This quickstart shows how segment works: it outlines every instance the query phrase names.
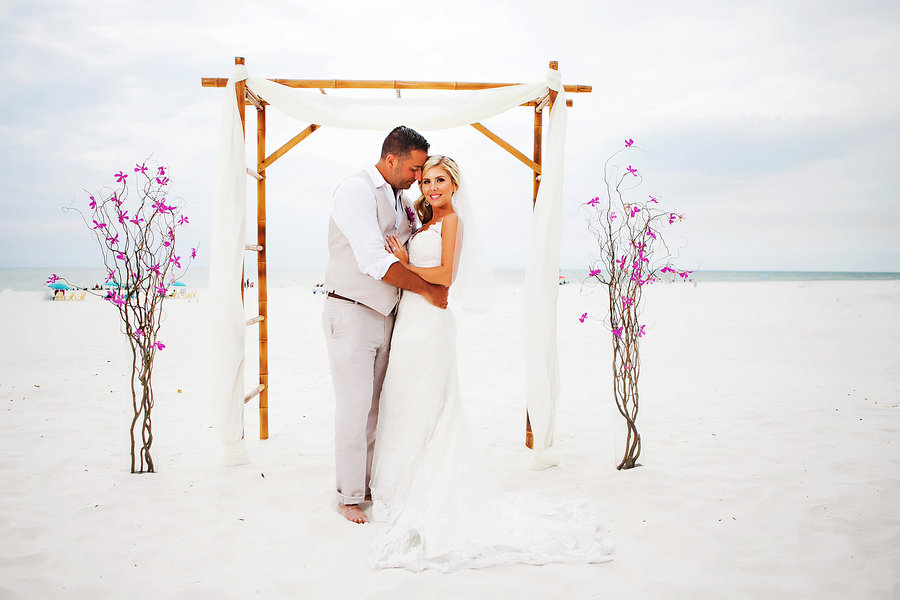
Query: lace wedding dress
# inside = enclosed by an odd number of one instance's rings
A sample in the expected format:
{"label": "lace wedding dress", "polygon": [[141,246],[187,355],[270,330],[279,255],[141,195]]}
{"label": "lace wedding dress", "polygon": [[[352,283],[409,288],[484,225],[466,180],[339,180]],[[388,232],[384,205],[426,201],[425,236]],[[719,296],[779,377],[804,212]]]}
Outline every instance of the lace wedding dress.
{"label": "lace wedding dress", "polygon": [[[372,546],[371,565],[376,568],[403,567],[416,572],[429,568],[444,572],[512,563],[543,564],[553,562],[602,562],[612,560],[612,544],[599,536],[599,521],[588,499],[557,501],[530,494],[506,493],[493,481],[475,453],[463,410],[458,384],[456,357],[456,325],[452,311],[435,308],[419,295],[407,292],[402,297],[393,331],[391,357],[381,397],[371,484],[374,520],[388,523],[377,534]],[[410,261],[417,266],[439,266],[441,253],[440,222],[417,234],[410,243]]]}

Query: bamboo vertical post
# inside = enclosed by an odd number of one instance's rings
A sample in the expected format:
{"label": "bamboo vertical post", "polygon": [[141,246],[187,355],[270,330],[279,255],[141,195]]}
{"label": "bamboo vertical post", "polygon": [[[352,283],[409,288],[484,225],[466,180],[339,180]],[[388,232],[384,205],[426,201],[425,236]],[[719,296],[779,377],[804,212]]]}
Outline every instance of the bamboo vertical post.
{"label": "bamboo vertical post", "polygon": [[[542,165],[542,110],[540,106],[535,106],[534,119],[534,140],[533,159],[538,165]],[[533,203],[536,201],[541,179],[539,173],[533,171]]]}
{"label": "bamboo vertical post", "polygon": [[[245,99],[246,84],[244,80],[235,83],[235,89],[236,99],[242,127],[242,133],[246,138],[245,115]],[[242,306],[244,302],[244,270],[242,266],[241,290]],[[235,65],[244,65],[246,60],[242,57],[235,57]]]}
{"label": "bamboo vertical post", "polygon": [[[535,106],[534,117],[534,135],[533,158],[535,164],[542,165],[542,111],[540,106]],[[533,447],[533,434],[530,422],[530,417],[527,408],[526,410],[525,446],[531,450]],[[541,180],[539,173],[533,171],[533,206],[536,202]]]}
{"label": "bamboo vertical post", "polygon": [[[550,90],[550,97],[549,108],[552,113],[554,103],[558,95],[558,92],[554,90]],[[549,68],[553,70],[558,70],[558,61],[550,61]]]}
{"label": "bamboo vertical post", "polygon": [[264,170],[260,170],[265,159],[266,111],[266,105],[262,104],[261,109],[257,110],[257,168],[259,176],[257,183],[257,243],[260,249],[257,253],[258,273],[257,289],[259,309],[259,314],[262,318],[258,325],[259,349],[259,382],[263,387],[259,397],[259,415],[260,439],[268,439],[268,375],[268,324],[267,301],[267,275],[266,210],[266,176]]}

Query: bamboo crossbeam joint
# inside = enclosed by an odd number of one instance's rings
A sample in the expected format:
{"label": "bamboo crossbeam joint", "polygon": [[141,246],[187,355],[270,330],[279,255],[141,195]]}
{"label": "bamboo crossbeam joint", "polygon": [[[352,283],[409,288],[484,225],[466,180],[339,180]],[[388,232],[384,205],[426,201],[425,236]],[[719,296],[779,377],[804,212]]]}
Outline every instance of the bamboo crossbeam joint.
{"label": "bamboo crossbeam joint", "polygon": [[263,181],[263,176],[249,168],[247,168],[247,174],[255,178],[259,181]]}
{"label": "bamboo crossbeam joint", "polygon": [[249,326],[260,322],[264,320],[265,318],[262,314],[247,320],[246,322],[246,326]]}
{"label": "bamboo crossbeam joint", "polygon": [[249,89],[245,89],[245,99],[251,104],[259,111],[263,110],[262,100],[254,93]]}
{"label": "bamboo crossbeam joint", "polygon": [[244,402],[247,403],[255,397],[259,395],[266,387],[264,384],[260,384],[259,386],[247,394],[245,396]]}
{"label": "bamboo crossbeam joint", "polygon": [[489,130],[480,123],[471,123],[472,127],[479,131],[515,157],[530,168],[537,173],[541,173],[541,166],[527,157],[507,142]]}
{"label": "bamboo crossbeam joint", "polygon": [[253,251],[260,252],[265,248],[261,245],[245,244],[245,250],[249,251]]}
{"label": "bamboo crossbeam joint", "polygon": [[311,134],[322,126],[311,124],[304,130],[281,147],[260,163],[259,167],[261,171],[266,169],[281,157]]}

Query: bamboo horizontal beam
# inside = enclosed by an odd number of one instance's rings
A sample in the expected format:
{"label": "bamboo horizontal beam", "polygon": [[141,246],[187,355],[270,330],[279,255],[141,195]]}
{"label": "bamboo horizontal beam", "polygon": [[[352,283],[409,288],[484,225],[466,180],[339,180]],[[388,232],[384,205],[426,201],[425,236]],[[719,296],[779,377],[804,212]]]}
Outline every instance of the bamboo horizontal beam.
{"label": "bamboo horizontal beam", "polygon": [[247,174],[255,178],[260,182],[263,178],[260,174],[254,171],[249,168],[247,168]]}
{"label": "bamboo horizontal beam", "polygon": [[260,384],[259,386],[247,394],[245,396],[244,402],[247,403],[255,397],[259,395],[266,387],[264,384]]}
{"label": "bamboo horizontal beam", "polygon": [[530,168],[536,173],[541,174],[541,166],[527,157],[507,142],[489,130],[480,123],[472,123],[471,126],[482,133],[497,144],[522,162]]}
{"label": "bamboo horizontal beam", "polygon": [[265,318],[262,314],[247,320],[246,322],[246,326],[249,326],[260,322],[264,320]]}
{"label": "bamboo horizontal beam", "polygon": [[265,248],[261,245],[257,245],[245,244],[245,250],[250,251],[255,251],[260,252]]}
{"label": "bamboo horizontal beam", "polygon": [[262,172],[282,156],[302,141],[320,127],[319,125],[312,124],[304,130],[266,158],[262,162],[259,166],[259,170]]}
{"label": "bamboo horizontal beam", "polygon": [[[290,79],[268,79],[272,81],[293,88],[338,89],[396,89],[459,90],[479,90],[522,85],[515,83],[443,82],[384,80],[312,80]],[[201,78],[202,87],[226,87],[228,78]],[[580,84],[564,85],[566,93],[592,93],[592,86]]]}

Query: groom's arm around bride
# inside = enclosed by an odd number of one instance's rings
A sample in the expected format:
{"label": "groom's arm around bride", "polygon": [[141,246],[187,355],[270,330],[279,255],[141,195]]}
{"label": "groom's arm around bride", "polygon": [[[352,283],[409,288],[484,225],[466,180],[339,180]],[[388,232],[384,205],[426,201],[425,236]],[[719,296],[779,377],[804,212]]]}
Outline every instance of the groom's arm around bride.
{"label": "groom's arm around bride", "polygon": [[414,230],[417,219],[403,191],[421,179],[422,166],[427,158],[429,144],[420,134],[406,127],[397,127],[386,137],[379,162],[345,179],[336,189],[328,236],[330,256],[325,276],[326,299],[323,320],[336,402],[335,441],[336,490],[339,512],[350,521],[361,523],[368,521],[359,504],[369,498],[369,483],[380,392],[387,365],[396,307],[401,288],[418,293],[439,308],[447,308],[447,288],[427,282],[401,265],[385,248],[385,236],[392,235],[406,243]]}

